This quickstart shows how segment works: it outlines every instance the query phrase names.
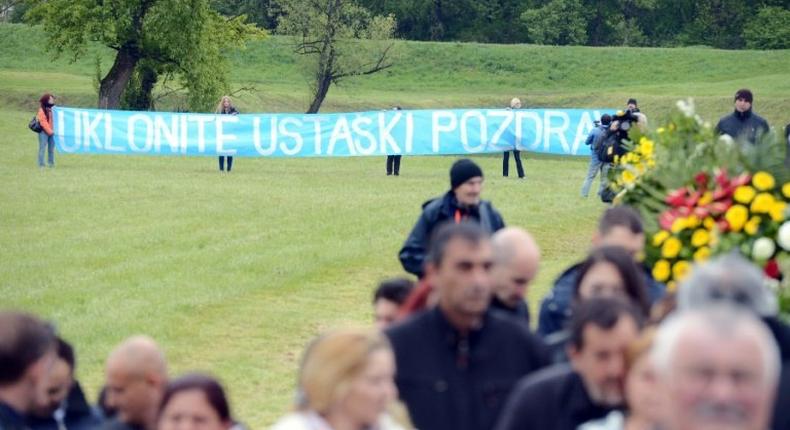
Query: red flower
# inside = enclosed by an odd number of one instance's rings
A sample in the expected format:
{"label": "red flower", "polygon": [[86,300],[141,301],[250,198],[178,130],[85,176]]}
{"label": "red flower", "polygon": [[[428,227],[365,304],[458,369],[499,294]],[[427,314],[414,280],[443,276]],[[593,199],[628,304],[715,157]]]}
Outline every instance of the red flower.
{"label": "red flower", "polygon": [[780,279],[781,274],[779,268],[777,261],[774,259],[770,259],[766,264],[764,268],[764,273],[769,277],[775,279]]}
{"label": "red flower", "polygon": [[727,175],[726,169],[719,169],[716,174],[715,178],[715,182],[722,188],[726,188],[729,184],[729,179]]}
{"label": "red flower", "polygon": [[732,179],[730,186],[731,186],[733,190],[738,187],[741,186],[748,184],[751,180],[751,175],[747,173],[744,173]]}
{"label": "red flower", "polygon": [[663,230],[671,230],[672,225],[677,217],[677,216],[674,212],[667,210],[662,213],[659,217],[659,224]]}
{"label": "red flower", "polygon": [[699,219],[703,219],[710,215],[710,211],[708,208],[702,207],[698,207],[693,210],[693,214],[699,218]]}
{"label": "red flower", "polygon": [[699,172],[694,178],[697,185],[698,190],[702,190],[703,191],[707,190],[708,180],[709,182],[709,177],[707,173],[705,172]]}
{"label": "red flower", "polygon": [[691,208],[695,206],[701,196],[701,192],[699,191],[695,191],[692,193],[690,193],[688,198],[684,199],[683,205],[687,207],[687,208]]}
{"label": "red flower", "polygon": [[684,186],[670,193],[666,196],[665,200],[667,204],[673,207],[679,207],[685,204],[685,197],[687,194],[687,190]]}
{"label": "red flower", "polygon": [[728,221],[724,220],[726,219],[721,219],[716,222],[716,223],[718,227],[719,231],[724,232],[728,231],[730,226],[729,225]]}

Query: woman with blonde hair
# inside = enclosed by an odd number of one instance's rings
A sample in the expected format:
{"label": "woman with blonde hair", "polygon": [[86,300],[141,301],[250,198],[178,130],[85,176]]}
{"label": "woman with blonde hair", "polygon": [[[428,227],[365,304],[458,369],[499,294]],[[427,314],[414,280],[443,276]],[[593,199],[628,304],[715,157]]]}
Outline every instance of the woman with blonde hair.
{"label": "woman with blonde hair", "polygon": [[388,341],[382,334],[369,330],[343,330],[328,333],[312,342],[307,348],[301,365],[298,382],[298,396],[294,411],[279,420],[271,430],[403,430],[388,413],[398,395],[394,382],[395,365],[394,356]]}
{"label": "woman with blonde hair", "polygon": [[[239,113],[235,107],[232,104],[230,97],[226,95],[222,97],[217,107],[216,112],[217,114],[221,114],[238,115]],[[233,156],[225,156],[219,155],[219,170],[224,171],[225,158],[227,160],[227,172],[231,171],[233,163]]]}

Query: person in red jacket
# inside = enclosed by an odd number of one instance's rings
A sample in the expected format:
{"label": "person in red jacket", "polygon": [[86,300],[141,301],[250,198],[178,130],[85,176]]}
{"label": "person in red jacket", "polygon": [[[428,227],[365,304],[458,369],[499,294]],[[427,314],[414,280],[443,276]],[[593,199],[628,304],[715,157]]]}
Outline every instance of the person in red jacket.
{"label": "person in red jacket", "polygon": [[37,118],[42,129],[38,134],[39,147],[38,156],[38,167],[44,168],[44,151],[47,150],[49,167],[54,167],[54,131],[52,125],[52,108],[55,103],[55,97],[49,93],[45,93],[40,99],[40,107],[37,114]]}

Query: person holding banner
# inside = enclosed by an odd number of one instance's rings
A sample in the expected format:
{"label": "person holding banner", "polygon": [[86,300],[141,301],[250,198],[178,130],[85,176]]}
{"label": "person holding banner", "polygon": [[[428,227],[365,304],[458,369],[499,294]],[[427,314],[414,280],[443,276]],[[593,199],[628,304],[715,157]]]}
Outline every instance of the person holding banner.
{"label": "person holding banner", "polygon": [[[525,177],[520,156],[520,151],[514,146],[512,150],[515,161],[518,174],[519,178],[522,179]],[[509,159],[510,151],[505,151],[503,155],[503,176],[508,178],[509,170]],[[513,98],[510,103],[510,110],[519,109],[523,106],[522,105],[520,99],[516,98]]]}
{"label": "person holding banner", "polygon": [[44,152],[46,148],[48,156],[48,165],[50,168],[54,167],[54,130],[52,124],[52,108],[55,103],[55,97],[49,93],[45,93],[40,99],[40,106],[37,114],[37,118],[42,130],[38,134],[39,147],[38,156],[38,165],[41,169],[45,167],[44,160]]}
{"label": "person holding banner", "polygon": [[[399,172],[402,155],[387,155],[386,172],[387,176],[394,174],[395,176],[399,176]],[[401,106],[395,106],[392,110],[401,110]]]}
{"label": "person holding banner", "polygon": [[[229,96],[223,96],[216,110],[216,113],[223,114],[238,115],[239,113],[235,107],[233,106]],[[231,171],[233,163],[233,156],[225,156],[219,155],[219,170],[224,172],[224,163],[227,159],[227,172]]]}

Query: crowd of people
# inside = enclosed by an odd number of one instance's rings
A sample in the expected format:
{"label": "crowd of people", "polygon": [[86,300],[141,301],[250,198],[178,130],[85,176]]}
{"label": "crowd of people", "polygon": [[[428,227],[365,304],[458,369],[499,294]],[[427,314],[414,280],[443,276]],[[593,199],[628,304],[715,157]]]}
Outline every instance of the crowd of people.
{"label": "crowd of people", "polygon": [[[484,173],[474,161],[460,158],[450,167],[447,193],[427,201],[398,255],[404,270],[417,278],[382,281],[373,296],[374,328],[329,331],[316,338],[307,347],[299,365],[293,408],[274,424],[274,430],[572,430],[621,429],[680,430],[707,429],[790,430],[790,327],[778,317],[776,299],[758,268],[734,253],[697,266],[675,292],[668,292],[641,262],[646,242],[639,213],[622,205],[604,210],[585,259],[565,269],[538,306],[537,327],[532,327],[526,294],[540,267],[541,245],[523,228],[509,227],[491,202],[482,199]],[[165,353],[155,340],[145,336],[131,336],[113,349],[106,360],[104,384],[96,406],[91,406],[75,376],[76,350],[40,318],[23,312],[0,311],[0,430],[223,430],[244,427],[234,416],[221,383],[207,374],[169,375]],[[736,93],[736,119],[747,121],[747,132],[762,127],[751,112],[751,93]],[[219,110],[232,115],[230,100],[222,101]],[[724,118],[718,128],[739,135]],[[55,103],[50,95],[41,105]]]}

